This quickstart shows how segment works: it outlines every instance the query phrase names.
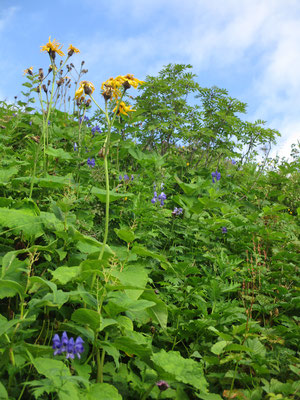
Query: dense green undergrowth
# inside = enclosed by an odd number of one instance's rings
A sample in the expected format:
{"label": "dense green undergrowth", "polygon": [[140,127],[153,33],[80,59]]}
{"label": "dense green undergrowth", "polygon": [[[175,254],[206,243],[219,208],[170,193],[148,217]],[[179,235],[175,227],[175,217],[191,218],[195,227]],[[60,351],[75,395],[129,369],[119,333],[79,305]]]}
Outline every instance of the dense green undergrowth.
{"label": "dense green undergrowth", "polygon": [[[206,89],[196,86],[193,75],[186,72],[187,66],[169,65],[156,77],[148,77],[135,101],[135,113],[117,118],[111,133],[111,141],[107,158],[109,166],[110,203],[108,239],[103,254],[100,258],[105,228],[107,197],[104,160],[107,131],[104,115],[81,104],[74,114],[53,108],[45,121],[45,114],[32,106],[37,76],[30,76],[26,101],[11,105],[1,102],[0,239],[1,276],[0,281],[0,399],[179,399],[219,400],[224,399],[297,399],[300,393],[299,326],[299,156],[295,147],[292,161],[271,160],[266,157],[258,164],[255,160],[258,147],[275,141],[275,131],[263,128],[262,120],[253,124],[242,121],[237,115],[245,110],[245,105],[229,97],[226,91],[216,88]],[[64,333],[75,339],[81,337],[84,342],[84,351],[66,359],[66,352],[54,355],[53,338]],[[50,146],[42,147],[46,121]],[[193,93],[198,101],[195,106],[187,103],[186,97]]]}

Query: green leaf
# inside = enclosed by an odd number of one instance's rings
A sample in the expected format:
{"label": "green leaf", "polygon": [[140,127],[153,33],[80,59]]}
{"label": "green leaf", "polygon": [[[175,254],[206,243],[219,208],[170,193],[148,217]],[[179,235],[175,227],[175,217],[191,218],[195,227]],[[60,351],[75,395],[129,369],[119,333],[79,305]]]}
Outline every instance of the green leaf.
{"label": "green leaf", "polygon": [[[118,278],[121,284],[128,287],[132,286],[141,287],[146,287],[148,279],[148,272],[143,266],[138,264],[129,265],[121,271],[114,270],[111,272],[112,276]],[[144,290],[126,290],[125,292],[131,299],[136,300],[140,297]]]}
{"label": "green leaf", "polygon": [[207,390],[207,383],[204,377],[203,373],[203,369],[201,364],[191,359],[186,359],[181,356],[179,352],[173,351],[167,352],[163,349],[158,352],[152,355],[151,359],[159,370],[163,371],[167,374],[173,379],[186,384],[190,384],[197,389],[206,392]]}
{"label": "green leaf", "polygon": [[121,350],[130,355],[134,354],[142,358],[148,357],[152,354],[151,343],[151,338],[140,333],[132,331],[126,331],[126,336],[118,337],[112,345],[119,350]]}
{"label": "green leaf", "polygon": [[49,270],[53,277],[52,280],[57,281],[61,284],[64,285],[78,276],[80,271],[80,267],[79,266],[73,267],[66,267],[62,266],[53,271]]}
{"label": "green leaf", "polygon": [[18,173],[18,168],[14,167],[10,167],[12,168],[5,169],[1,169],[0,172],[0,184],[7,185],[7,183],[9,183],[12,177]]}
{"label": "green leaf", "polygon": [[8,394],[3,384],[0,381],[0,400],[8,400],[9,398],[8,399]]}
{"label": "green leaf", "polygon": [[23,299],[25,293],[24,291],[24,287],[18,283],[14,281],[10,280],[0,280],[0,299],[2,299],[6,297],[13,297],[17,294],[19,294],[20,298]]}
{"label": "green leaf", "polygon": [[128,243],[130,243],[134,241],[135,237],[134,233],[130,230],[122,229],[117,229],[115,228],[114,230],[118,237]]}
{"label": "green leaf", "polygon": [[73,312],[71,319],[76,322],[84,326],[85,325],[89,325],[93,331],[96,331],[100,329],[101,324],[101,320],[100,315],[96,311],[83,308],[80,308]]}
{"label": "green leaf", "polygon": [[122,400],[122,398],[117,389],[113,386],[107,383],[96,383],[92,385],[91,385],[87,393],[85,394],[84,398],[87,400]]}
{"label": "green leaf", "polygon": [[156,305],[152,307],[147,309],[147,312],[153,320],[160,324],[163,329],[166,329],[167,325],[168,317],[168,308],[166,304],[152,291],[151,292],[147,291],[145,291],[141,297],[149,301],[153,301]]}
{"label": "green leaf", "polygon": [[230,343],[226,341],[218,341],[218,342],[214,344],[211,348],[211,352],[212,352],[217,355],[219,355],[223,352],[225,347]]}
{"label": "green leaf", "polygon": [[[91,191],[91,193],[95,195],[102,203],[106,203],[106,190],[95,187],[93,187]],[[134,195],[130,193],[119,193],[112,191],[110,191],[110,202],[115,202],[113,201],[119,200],[125,197],[130,197]]]}
{"label": "green leaf", "polygon": [[4,208],[0,208],[0,226],[9,228],[16,234],[20,234],[23,232],[27,237],[31,236],[35,236],[37,237],[43,234],[43,228],[40,217],[38,216],[28,214],[27,211]]}
{"label": "green leaf", "polygon": [[59,149],[55,149],[51,147],[48,147],[48,149],[46,149],[45,153],[50,156],[64,160],[68,160],[72,159],[72,156],[67,152],[60,148]]}

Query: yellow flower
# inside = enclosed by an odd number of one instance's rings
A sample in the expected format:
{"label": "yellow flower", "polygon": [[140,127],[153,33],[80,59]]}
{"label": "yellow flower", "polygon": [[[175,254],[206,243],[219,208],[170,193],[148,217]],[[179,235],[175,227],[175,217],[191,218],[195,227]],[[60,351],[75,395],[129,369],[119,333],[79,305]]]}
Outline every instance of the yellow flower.
{"label": "yellow flower", "polygon": [[28,75],[33,75],[33,67],[32,66],[29,68],[25,69],[23,75],[30,74]]}
{"label": "yellow flower", "polygon": [[182,146],[182,149],[186,148],[184,147],[186,146]]}
{"label": "yellow flower", "polygon": [[133,74],[128,74],[124,76],[121,76],[120,78],[122,81],[122,85],[127,89],[131,87],[129,86],[133,86],[135,88],[137,88],[139,84],[143,84],[145,82],[140,80],[136,78],[135,78]]}
{"label": "yellow flower", "polygon": [[187,166],[191,165],[187,162],[186,165]]}
{"label": "yellow flower", "polygon": [[102,94],[106,100],[111,99],[113,96],[116,100],[121,96],[121,92],[119,88],[122,86],[122,82],[121,78],[123,78],[119,76],[116,78],[110,78],[106,81],[102,83],[101,88],[103,92],[102,93]]}
{"label": "yellow flower", "polygon": [[290,211],[291,216],[292,214],[292,212]]}
{"label": "yellow flower", "polygon": [[[130,112],[137,111],[133,109],[132,110],[130,104],[129,106],[125,106],[127,105],[122,101],[119,106],[118,112],[117,113],[118,115],[123,114],[128,116],[128,114],[126,113]],[[117,105],[113,110],[113,112],[115,112],[117,108]]]}
{"label": "yellow flower", "polygon": [[72,45],[70,44],[68,48],[68,56],[71,57],[74,53],[78,53],[80,52],[79,49],[78,49]]}
{"label": "yellow flower", "polygon": [[53,42],[51,42],[51,36],[49,37],[49,41],[46,45],[42,46],[39,47],[41,47],[41,51],[47,51],[51,57],[55,58],[55,53],[59,54],[60,56],[64,56],[64,54],[61,49],[62,47],[62,45],[55,40],[57,39],[53,39]]}
{"label": "yellow flower", "polygon": [[86,81],[81,81],[79,85],[79,87],[75,93],[75,99],[77,99],[81,97],[87,95],[85,94],[89,95],[93,93],[95,89],[94,85],[90,82]]}
{"label": "yellow flower", "polygon": [[126,198],[125,196],[124,201],[127,201],[127,197]]}

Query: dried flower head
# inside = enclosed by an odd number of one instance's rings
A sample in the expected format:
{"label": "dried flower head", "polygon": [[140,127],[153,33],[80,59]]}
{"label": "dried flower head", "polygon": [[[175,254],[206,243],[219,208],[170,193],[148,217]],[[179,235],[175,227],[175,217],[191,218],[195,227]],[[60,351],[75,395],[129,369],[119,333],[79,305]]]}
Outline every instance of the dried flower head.
{"label": "dried flower head", "polygon": [[119,88],[122,86],[122,78],[123,77],[119,76],[116,78],[110,78],[106,81],[102,83],[101,88],[103,92],[102,93],[103,97],[107,100],[112,98],[113,96],[116,100],[117,99],[121,96],[121,92]]}

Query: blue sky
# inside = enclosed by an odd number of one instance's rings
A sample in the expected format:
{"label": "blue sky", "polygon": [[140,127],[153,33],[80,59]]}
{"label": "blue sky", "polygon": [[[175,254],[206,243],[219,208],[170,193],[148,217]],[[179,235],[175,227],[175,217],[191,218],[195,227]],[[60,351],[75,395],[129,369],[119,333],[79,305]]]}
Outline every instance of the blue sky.
{"label": "blue sky", "polygon": [[71,44],[80,49],[80,55],[73,56],[72,63],[79,65],[82,59],[89,71],[85,79],[92,81],[98,90],[102,82],[112,76],[132,73],[141,80],[148,75],[155,75],[168,63],[191,64],[201,86],[208,87],[215,85],[227,89],[230,95],[248,104],[247,120],[263,119],[267,121],[267,127],[278,129],[282,135],[271,155],[289,156],[291,144],[300,139],[300,0],[100,0],[54,0],[47,2],[32,0],[0,0],[0,74],[0,99],[12,101],[15,95],[19,95],[22,87],[24,69],[33,66],[36,72],[40,66],[47,70],[49,64],[48,55],[40,52],[40,46],[46,44],[50,35],[64,45],[63,51]]}

